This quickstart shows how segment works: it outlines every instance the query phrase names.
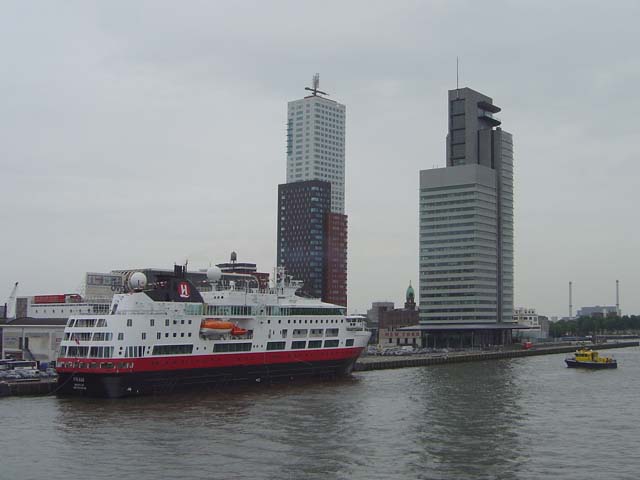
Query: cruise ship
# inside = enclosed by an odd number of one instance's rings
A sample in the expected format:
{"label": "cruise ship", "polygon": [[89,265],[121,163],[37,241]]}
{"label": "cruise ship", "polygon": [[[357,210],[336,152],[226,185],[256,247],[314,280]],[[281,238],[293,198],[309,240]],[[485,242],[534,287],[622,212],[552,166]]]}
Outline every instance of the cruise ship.
{"label": "cruise ship", "polygon": [[128,292],[114,295],[108,313],[94,315],[80,314],[68,318],[56,365],[58,380],[57,394],[80,395],[112,398],[161,393],[190,388],[208,388],[240,383],[286,381],[305,376],[333,376],[349,374],[356,360],[369,341],[370,333],[361,317],[348,317],[343,307],[295,295],[302,285],[279,271],[272,287],[264,289],[252,285],[250,278],[239,287],[233,282],[220,282],[222,274],[218,267],[208,269],[206,285],[195,286],[186,276],[186,266],[176,265],[173,271],[160,276],[149,284],[143,272],[135,272],[128,279]]}

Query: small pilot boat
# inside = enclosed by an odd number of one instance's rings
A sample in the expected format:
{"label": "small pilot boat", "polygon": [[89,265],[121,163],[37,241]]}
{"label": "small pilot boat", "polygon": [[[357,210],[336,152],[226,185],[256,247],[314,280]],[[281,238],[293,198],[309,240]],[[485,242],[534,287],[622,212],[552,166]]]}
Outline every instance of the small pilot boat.
{"label": "small pilot boat", "polygon": [[575,353],[573,357],[564,359],[568,367],[573,368],[604,369],[617,368],[617,360],[611,357],[601,357],[598,352],[587,348],[580,348]]}

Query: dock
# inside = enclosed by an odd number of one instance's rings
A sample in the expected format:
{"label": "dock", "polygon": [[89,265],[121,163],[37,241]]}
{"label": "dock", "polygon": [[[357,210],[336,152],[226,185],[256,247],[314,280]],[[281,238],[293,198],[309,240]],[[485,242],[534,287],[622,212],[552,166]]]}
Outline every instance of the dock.
{"label": "dock", "polygon": [[48,379],[12,381],[0,381],[0,397],[11,396],[38,395],[46,395],[55,391],[57,384],[56,378],[46,378]]}
{"label": "dock", "polygon": [[[428,354],[429,355],[411,355],[396,357],[368,356],[360,357],[354,367],[354,371],[367,371],[387,369],[426,366],[455,363],[493,360],[562,353],[571,353],[583,345],[572,344],[574,345],[550,346],[535,346],[529,349],[494,351],[470,351]],[[623,341],[598,344],[584,345],[589,348],[600,350],[633,347],[640,346],[640,341]]]}

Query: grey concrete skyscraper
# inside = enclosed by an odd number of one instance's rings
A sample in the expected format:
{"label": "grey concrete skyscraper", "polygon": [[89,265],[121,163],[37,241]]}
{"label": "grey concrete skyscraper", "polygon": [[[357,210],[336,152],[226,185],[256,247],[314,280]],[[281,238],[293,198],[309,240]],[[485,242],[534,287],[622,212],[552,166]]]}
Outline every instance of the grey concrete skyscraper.
{"label": "grey concrete skyscraper", "polygon": [[513,252],[513,151],[512,136],[500,128],[501,122],[493,116],[501,110],[488,97],[467,87],[448,91],[449,128],[446,141],[447,149],[446,167],[420,171],[420,320],[423,325],[459,326],[462,332],[477,326],[488,335],[507,332],[513,321],[513,299],[514,277]]}

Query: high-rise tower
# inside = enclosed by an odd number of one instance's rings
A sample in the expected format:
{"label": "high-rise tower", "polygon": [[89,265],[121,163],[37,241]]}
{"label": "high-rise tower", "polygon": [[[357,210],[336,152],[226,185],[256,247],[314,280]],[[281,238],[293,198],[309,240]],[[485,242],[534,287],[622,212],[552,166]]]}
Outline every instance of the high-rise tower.
{"label": "high-rise tower", "polygon": [[313,79],[313,86],[305,88],[312,94],[288,103],[287,140],[287,183],[279,186],[277,248],[278,265],[284,266],[287,273],[304,282],[303,293],[321,298],[325,302],[347,306],[347,217],[344,213],[345,106],[325,97],[326,93],[319,90],[319,77],[317,73]]}
{"label": "high-rise tower", "polygon": [[287,138],[287,164],[286,183],[310,180],[323,180],[331,183],[331,212],[345,214],[345,122],[346,106],[325,97],[326,93],[319,90],[319,74],[313,76],[313,87],[306,87],[312,94],[288,103]]}
{"label": "high-rise tower", "polygon": [[500,128],[501,122],[493,116],[500,110],[489,97],[468,88],[449,90],[449,124],[446,167],[420,171],[420,319],[423,324],[469,325],[474,324],[511,324],[513,320],[513,155],[512,136]]}

